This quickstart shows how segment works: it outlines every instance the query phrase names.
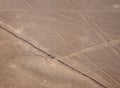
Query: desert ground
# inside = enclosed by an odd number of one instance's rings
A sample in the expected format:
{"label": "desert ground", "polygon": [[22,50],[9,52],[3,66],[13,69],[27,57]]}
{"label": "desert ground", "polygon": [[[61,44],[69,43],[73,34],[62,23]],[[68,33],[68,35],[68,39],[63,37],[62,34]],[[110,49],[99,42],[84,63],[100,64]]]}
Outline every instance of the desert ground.
{"label": "desert ground", "polygon": [[120,0],[0,0],[0,88],[120,88]]}

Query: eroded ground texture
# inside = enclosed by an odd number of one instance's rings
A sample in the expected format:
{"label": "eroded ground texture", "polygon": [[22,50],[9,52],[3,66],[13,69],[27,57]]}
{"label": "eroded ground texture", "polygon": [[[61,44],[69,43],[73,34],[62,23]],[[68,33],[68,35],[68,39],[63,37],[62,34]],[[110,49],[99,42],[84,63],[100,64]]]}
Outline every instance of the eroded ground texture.
{"label": "eroded ground texture", "polygon": [[0,88],[120,88],[120,0],[0,0]]}

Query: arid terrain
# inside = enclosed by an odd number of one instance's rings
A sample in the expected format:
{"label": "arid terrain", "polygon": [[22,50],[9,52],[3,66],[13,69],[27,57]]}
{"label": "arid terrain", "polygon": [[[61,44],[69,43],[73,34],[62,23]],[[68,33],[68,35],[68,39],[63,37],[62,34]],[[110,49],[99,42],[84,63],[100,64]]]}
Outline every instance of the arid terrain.
{"label": "arid terrain", "polygon": [[0,0],[0,88],[120,88],[120,0]]}

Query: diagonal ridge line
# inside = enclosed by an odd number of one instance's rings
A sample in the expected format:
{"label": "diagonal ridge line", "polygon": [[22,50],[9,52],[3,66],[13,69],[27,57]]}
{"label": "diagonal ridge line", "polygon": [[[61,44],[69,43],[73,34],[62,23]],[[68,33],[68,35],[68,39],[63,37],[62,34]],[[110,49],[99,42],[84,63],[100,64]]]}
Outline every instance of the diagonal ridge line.
{"label": "diagonal ridge line", "polygon": [[78,73],[87,78],[94,82],[100,86],[104,88],[109,88],[107,87],[93,78],[82,72],[71,66],[60,60],[56,58],[54,57],[56,56],[53,56],[47,52],[41,49],[33,44],[27,40],[25,40],[25,39],[18,36],[12,32],[10,31],[6,28],[2,26],[0,26],[1,29],[9,33],[18,39],[19,39],[25,42],[33,47],[39,51],[45,54],[52,59],[54,59],[58,61],[58,62],[71,69],[74,71],[78,72]]}
{"label": "diagonal ridge line", "polygon": [[47,52],[39,48],[30,42],[21,37],[18,36],[12,32],[1,26],[0,27],[0,28],[6,31],[11,34],[15,37],[25,42],[33,47],[39,51],[40,51],[48,56],[53,59],[55,57],[53,56]]}
{"label": "diagonal ridge line", "polygon": [[85,77],[89,78],[91,80],[104,88],[109,88],[107,87],[93,78],[82,72],[71,66],[62,61],[58,59],[57,60],[57,61],[68,67],[74,71],[78,72],[80,74]]}

